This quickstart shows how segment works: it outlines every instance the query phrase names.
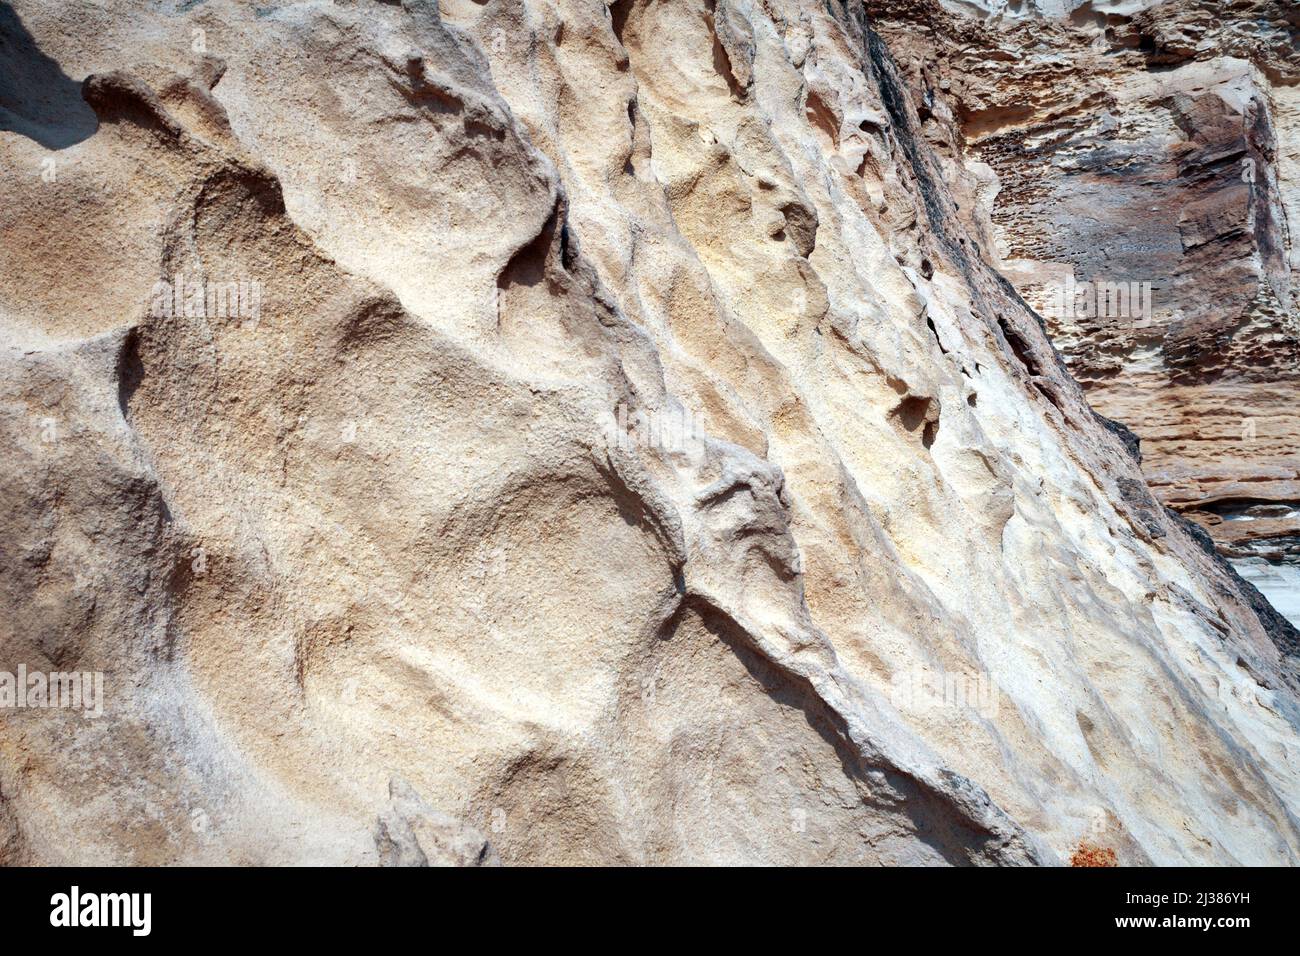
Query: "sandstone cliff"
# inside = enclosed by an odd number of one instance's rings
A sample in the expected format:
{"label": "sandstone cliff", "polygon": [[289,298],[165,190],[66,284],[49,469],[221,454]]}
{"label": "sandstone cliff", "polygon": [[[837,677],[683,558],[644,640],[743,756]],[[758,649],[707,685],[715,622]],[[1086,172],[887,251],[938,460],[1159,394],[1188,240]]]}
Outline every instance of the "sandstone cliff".
{"label": "sandstone cliff", "polygon": [[[1070,259],[997,246],[999,214],[1042,226],[1065,179],[1048,171],[1019,206],[989,199],[998,140],[1020,107],[1000,84],[1034,41],[950,8],[804,0],[616,0],[74,3],[0,2],[0,280],[1,671],[104,673],[103,715],[31,706],[0,712],[0,861],[51,863],[1064,863],[1081,845],[1116,853],[1120,863],[1294,863],[1300,854],[1296,633],[1147,490],[1131,433],[1093,411],[1002,261]],[[1284,287],[1275,232],[1289,208],[1281,186],[1242,211],[1236,198],[1206,208],[1204,235],[1237,214],[1256,217],[1205,261],[1255,324],[1234,347],[1285,368],[1260,302]],[[1145,70],[1140,41],[1113,112],[1146,110],[1161,71]],[[1230,148],[1190,94],[1193,151]],[[1253,150],[1295,128],[1257,106]],[[1209,311],[1186,320],[1188,343],[1227,319]],[[1086,215],[1072,212],[1062,243],[1087,247]],[[1148,158],[1172,177],[1186,157],[1171,147]],[[1265,94],[1237,79],[1241,110]],[[1005,73],[961,64],[966,47]],[[1241,382],[1257,402],[1273,373]]]}
{"label": "sandstone cliff", "polygon": [[[1145,474],[1159,499],[1205,526],[1219,546],[1296,622],[1300,620],[1300,423],[1294,403],[1300,376],[1300,313],[1293,274],[1300,262],[1300,146],[1300,9],[1284,0],[1252,0],[1230,4],[1203,2],[1026,4],[1016,17],[1006,5],[948,4],[965,15],[947,15],[938,3],[880,3],[879,24],[905,68],[914,97],[944,96],[949,112],[927,123],[927,138],[961,162],[973,183],[968,211],[999,267],[1046,317],[1055,344],[1098,411],[1127,425],[1141,438]],[[1100,304],[1078,300],[1065,309],[1060,291],[1069,283],[1109,287]]]}

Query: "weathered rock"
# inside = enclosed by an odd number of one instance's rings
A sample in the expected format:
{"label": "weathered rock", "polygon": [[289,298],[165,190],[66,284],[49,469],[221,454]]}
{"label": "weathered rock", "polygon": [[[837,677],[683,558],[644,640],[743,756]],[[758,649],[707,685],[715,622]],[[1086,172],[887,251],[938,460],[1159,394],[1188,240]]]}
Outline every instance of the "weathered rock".
{"label": "weathered rock", "polygon": [[501,864],[488,840],[479,832],[458,822],[433,808],[403,780],[395,777],[390,783],[391,808],[376,822],[375,839],[380,865],[405,867],[442,866],[493,866]]}
{"label": "weathered rock", "polygon": [[213,3],[16,3],[0,20],[9,57],[0,67],[0,244],[0,430],[4,431],[1,669],[103,671],[104,716],[20,707],[0,721],[0,855],[37,863],[286,862],[641,863],[1061,863],[1084,844],[1122,863],[1294,863],[1300,852],[1296,666],[1252,606],[1252,593],[1150,498],[1124,432],[1095,415],[1015,287],[996,270],[959,143],[955,90],[918,85],[908,46],[855,4],[741,1]]}
{"label": "weathered rock", "polygon": [[[1231,5],[1182,1],[1162,3],[1034,5],[1012,19],[1008,10],[962,5],[974,17],[934,17],[935,4],[888,5],[882,28],[911,59],[914,88],[943,87],[953,103],[953,121],[930,123],[930,136],[968,169],[974,224],[1000,268],[1047,318],[1053,340],[1099,412],[1130,427],[1141,439],[1147,477],[1159,498],[1206,526],[1226,555],[1300,567],[1300,510],[1244,533],[1232,518],[1258,504],[1300,503],[1300,422],[1294,399],[1300,376],[1300,320],[1293,274],[1300,257],[1292,238],[1300,226],[1300,113],[1300,16],[1292,4],[1258,0]],[[1097,301],[1061,294],[1070,282],[1102,289]],[[915,29],[925,10],[935,29]],[[1289,571],[1265,579],[1291,580]]]}

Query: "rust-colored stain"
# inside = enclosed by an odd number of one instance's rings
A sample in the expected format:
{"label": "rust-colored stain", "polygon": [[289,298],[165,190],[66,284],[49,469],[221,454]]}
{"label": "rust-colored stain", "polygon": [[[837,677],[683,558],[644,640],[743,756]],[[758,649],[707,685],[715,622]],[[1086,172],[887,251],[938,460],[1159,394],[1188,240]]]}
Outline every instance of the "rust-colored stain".
{"label": "rust-colored stain", "polygon": [[1114,850],[1098,846],[1085,841],[1080,843],[1071,856],[1070,867],[1118,867],[1118,862],[1117,856]]}

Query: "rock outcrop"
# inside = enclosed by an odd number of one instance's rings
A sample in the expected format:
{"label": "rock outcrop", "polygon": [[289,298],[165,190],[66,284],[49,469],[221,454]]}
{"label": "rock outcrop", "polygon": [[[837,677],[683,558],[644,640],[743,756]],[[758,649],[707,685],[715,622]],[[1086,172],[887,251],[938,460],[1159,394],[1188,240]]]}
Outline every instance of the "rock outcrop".
{"label": "rock outcrop", "polygon": [[[0,554],[0,672],[103,674],[102,714],[30,701],[0,712],[0,860],[12,863],[1065,863],[1082,847],[1120,863],[1294,863],[1300,855],[1300,715],[1295,635],[1190,526],[1150,494],[1128,430],[1094,412],[1016,284],[999,271],[992,161],[968,162],[1009,121],[992,79],[982,108],[925,62],[924,44],[991,27],[942,7],[785,0],[587,0],[102,4],[0,2],[0,394],[5,515]],[[1282,278],[1257,217],[1205,260],[1246,309]],[[1227,136],[1187,103],[1208,176]],[[1210,239],[1247,201],[1226,196],[1187,228]],[[1257,151],[1290,126],[1256,108]],[[1241,354],[1276,356],[1262,318]],[[1186,325],[1189,343],[1214,334],[1209,311]],[[1182,153],[1153,157],[1172,176]]]}
{"label": "rock outcrop", "polygon": [[1207,527],[1220,549],[1300,623],[1300,418],[1294,404],[1300,377],[1300,310],[1293,273],[1300,261],[1294,236],[1300,235],[1300,13],[1291,3],[1253,0],[1230,5],[1188,2],[1026,7],[1017,18],[1006,9],[962,4],[967,16],[943,17],[937,3],[881,4],[881,28],[907,63],[914,95],[944,94],[954,117],[928,124],[935,142],[963,160],[974,181],[972,219],[1005,275],[1047,319],[1053,340],[1096,409],[1129,427],[1141,438],[1145,474],[1160,500]]}

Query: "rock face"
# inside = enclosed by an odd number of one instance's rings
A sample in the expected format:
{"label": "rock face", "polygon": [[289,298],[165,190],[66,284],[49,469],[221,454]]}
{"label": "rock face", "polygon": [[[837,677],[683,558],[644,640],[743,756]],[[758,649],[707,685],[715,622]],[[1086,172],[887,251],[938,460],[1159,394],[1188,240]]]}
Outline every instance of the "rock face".
{"label": "rock face", "polygon": [[[1299,621],[1294,580],[1300,569],[1300,421],[1294,402],[1300,377],[1300,311],[1293,273],[1300,261],[1300,100],[1300,13],[1292,3],[1254,0],[1232,5],[1178,2],[1044,9],[1058,18],[1011,18],[1004,9],[962,7],[976,16],[936,18],[934,5],[887,5],[881,29],[909,61],[914,93],[942,88],[951,103],[953,123],[932,123],[932,134],[948,146],[954,124],[976,187],[977,218],[1003,272],[1047,318],[1054,342],[1096,409],[1130,427],[1141,438],[1145,474],[1159,499],[1205,526],[1220,547]],[[1062,293],[1073,282],[1078,296]]]}
{"label": "rock face", "polygon": [[[12,863],[1063,863],[1081,850],[1123,863],[1295,863],[1300,854],[1296,633],[1217,557],[1206,536],[1151,497],[1128,430],[1094,413],[1014,283],[998,271],[998,209],[1044,227],[1068,176],[1044,170],[1039,201],[993,175],[1007,116],[995,70],[978,93],[954,87],[979,75],[957,50],[968,30],[1000,71],[1037,41],[938,6],[732,0],[98,4],[0,3],[0,297],[2,672],[103,674],[102,716],[27,701],[0,711],[0,860]],[[1177,94],[1190,148],[1162,142],[1148,177],[1202,189],[1207,205],[1185,226],[1154,216],[1186,261],[1256,318],[1230,351],[1285,365],[1259,303],[1283,302],[1285,174],[1261,159],[1254,190],[1173,182],[1227,170],[1233,128],[1215,101],[1253,117],[1245,150],[1281,152],[1288,128],[1241,72],[1220,92]],[[1177,327],[1188,356],[1221,333],[1221,312],[1203,309]],[[1135,87],[1112,111],[1143,110],[1170,73],[1125,66]],[[1158,8],[1146,12],[1173,57],[1196,45]],[[1197,359],[1169,365],[1169,388],[1198,388]],[[1271,371],[1241,382],[1252,396],[1286,389]],[[954,43],[932,67],[926,44]],[[1061,230],[1090,234],[1080,211]]]}

